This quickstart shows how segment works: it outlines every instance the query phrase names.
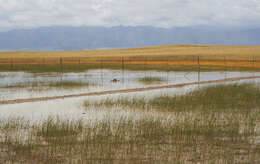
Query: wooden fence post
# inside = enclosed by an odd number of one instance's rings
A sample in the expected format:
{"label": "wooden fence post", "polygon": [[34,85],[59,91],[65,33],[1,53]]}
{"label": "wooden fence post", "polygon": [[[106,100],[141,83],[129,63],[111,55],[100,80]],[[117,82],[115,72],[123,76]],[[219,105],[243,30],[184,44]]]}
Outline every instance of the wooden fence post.
{"label": "wooden fence post", "polygon": [[167,59],[167,84],[168,86],[169,78],[169,59],[167,57],[166,61]]}
{"label": "wooden fence post", "polygon": [[122,79],[123,85],[125,80],[124,77],[124,57],[122,55],[121,59],[122,65]]}
{"label": "wooden fence post", "polygon": [[225,80],[227,77],[227,63],[226,56],[224,56],[224,68],[225,74],[224,72],[225,76]]}
{"label": "wooden fence post", "polygon": [[61,57],[60,60],[61,72],[63,72],[63,59]]}
{"label": "wooden fence post", "polygon": [[101,68],[101,76],[102,88],[103,86],[103,59],[100,60]]}
{"label": "wooden fence post", "polygon": [[198,55],[198,62],[197,60],[198,64],[198,71],[200,71],[200,57]]}
{"label": "wooden fence post", "polygon": [[197,60],[198,64],[198,86],[200,89],[200,68],[201,70],[200,65],[200,56],[198,56],[198,62]]}
{"label": "wooden fence post", "polygon": [[14,62],[12,57],[11,59],[11,67],[12,71],[14,67]]}

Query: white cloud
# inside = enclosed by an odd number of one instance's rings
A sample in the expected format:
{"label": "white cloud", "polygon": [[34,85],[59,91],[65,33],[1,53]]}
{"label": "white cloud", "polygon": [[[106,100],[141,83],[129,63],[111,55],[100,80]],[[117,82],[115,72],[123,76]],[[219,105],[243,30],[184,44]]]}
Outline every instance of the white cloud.
{"label": "white cloud", "polygon": [[93,26],[105,26],[128,25],[134,26],[139,25],[150,25],[164,27],[198,25],[253,25],[260,24],[260,0],[7,0],[0,0],[0,28],[16,28],[33,27],[59,25],[63,25],[78,26],[82,25]]}

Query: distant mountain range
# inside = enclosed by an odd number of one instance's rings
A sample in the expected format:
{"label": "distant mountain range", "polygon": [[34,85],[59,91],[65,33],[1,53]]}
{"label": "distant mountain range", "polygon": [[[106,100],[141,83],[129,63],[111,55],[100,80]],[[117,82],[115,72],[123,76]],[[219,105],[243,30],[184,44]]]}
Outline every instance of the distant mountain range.
{"label": "distant mountain range", "polygon": [[71,50],[94,49],[117,48],[128,48],[144,46],[166,45],[183,44],[208,44],[217,45],[215,44],[224,45],[260,45],[260,28],[256,28],[252,29],[248,28],[220,28],[205,26],[188,27],[168,28],[170,29],[145,26],[129,27],[125,26],[111,27],[76,27],[57,26],[53,27],[44,27],[32,29],[20,29],[4,32],[0,32],[0,51],[16,51],[20,50],[33,51],[39,50],[44,51]]}

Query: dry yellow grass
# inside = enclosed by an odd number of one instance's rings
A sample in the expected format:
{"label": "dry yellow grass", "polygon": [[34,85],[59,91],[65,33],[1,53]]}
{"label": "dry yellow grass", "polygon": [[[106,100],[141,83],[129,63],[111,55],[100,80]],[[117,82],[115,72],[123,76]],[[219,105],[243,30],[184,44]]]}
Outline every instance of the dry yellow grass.
{"label": "dry yellow grass", "polygon": [[212,58],[221,57],[240,58],[242,59],[250,57],[260,57],[260,46],[214,46],[184,45],[178,45],[174,46],[169,46],[147,47],[126,49],[104,50],[93,50],[77,51],[55,52],[0,52],[0,58],[61,58],[59,57],[65,58],[69,58],[74,57],[72,58],[88,57],[92,58],[105,57],[107,58],[112,57],[122,57],[120,56],[129,57],[167,57],[174,56],[172,57],[181,56],[199,56],[209,58],[214,57]]}
{"label": "dry yellow grass", "polygon": [[[260,62],[246,61],[225,61],[227,62],[221,61],[200,61],[200,66],[208,66],[225,67],[242,67],[251,68],[255,67],[256,68],[260,68]],[[132,64],[141,65],[145,64],[150,65],[161,65],[178,66],[198,66],[198,61],[194,60],[195,61],[176,60],[178,61],[134,61],[124,62],[127,64]]]}
{"label": "dry yellow grass", "polygon": [[[107,64],[112,65],[122,65],[122,63],[130,65],[138,65],[163,66],[167,65],[172,66],[197,66],[199,61],[200,66],[219,67],[230,67],[253,68],[260,68],[260,46],[219,46],[197,45],[173,45],[171,46],[167,46],[147,47],[123,49],[101,50],[70,51],[58,52],[0,52],[0,65],[10,64],[21,65],[30,65],[51,64],[49,65],[65,64],[78,65],[76,64],[95,65]],[[121,60],[123,56],[124,61]]]}

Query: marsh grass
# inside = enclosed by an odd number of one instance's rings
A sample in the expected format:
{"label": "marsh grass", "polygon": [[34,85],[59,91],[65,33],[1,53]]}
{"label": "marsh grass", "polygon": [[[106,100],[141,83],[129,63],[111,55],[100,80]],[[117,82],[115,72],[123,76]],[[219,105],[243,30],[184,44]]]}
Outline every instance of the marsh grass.
{"label": "marsh grass", "polygon": [[[167,117],[148,117],[144,116],[136,119],[130,117],[110,118],[90,123],[83,120],[66,120],[56,117],[51,117],[38,124],[28,123],[22,120],[16,121],[13,119],[2,120],[0,128],[1,139],[0,144],[0,163],[78,163],[170,163],[260,163],[260,145],[256,138],[260,136],[259,129],[258,131],[260,107],[258,100],[259,96],[259,89],[257,85],[253,84],[230,84],[226,85],[213,86],[190,92],[184,95],[170,96],[162,96],[149,100],[144,98],[124,99],[106,99],[100,102],[92,102],[86,101],[85,106],[87,110],[92,108],[96,109],[100,107],[104,110],[111,110],[116,107],[120,107],[124,110],[132,109],[137,115],[146,113],[166,113]],[[239,101],[243,102],[232,105],[230,104]],[[221,105],[217,103],[225,103]]]}
{"label": "marsh grass", "polygon": [[[77,121],[65,120],[56,120],[52,118],[47,119],[41,124],[30,127],[30,136],[25,141],[18,137],[14,141],[11,137],[12,133],[6,134],[5,139],[0,143],[1,157],[0,162],[9,161],[7,162],[44,163],[79,163],[115,163],[166,163],[179,162],[183,163],[196,162],[214,163],[219,160],[223,161],[226,163],[230,162],[235,163],[238,161],[243,163],[248,161],[259,162],[259,155],[258,153],[259,145],[254,145],[249,142],[248,136],[255,136],[253,132],[249,134],[239,131],[240,126],[238,118],[229,121],[225,124],[217,121],[215,115],[208,118],[204,115],[199,115],[196,120],[186,116],[182,119],[178,119],[174,123],[163,120],[155,119],[143,119],[134,121],[132,120],[122,119],[117,123],[108,120],[104,120],[94,125],[83,124]],[[23,132],[15,132],[19,134]]]}
{"label": "marsh grass", "polygon": [[163,96],[150,101],[149,103],[154,107],[170,111],[196,110],[211,111],[235,111],[239,110],[241,112],[248,112],[255,109],[260,108],[260,101],[258,101],[260,97],[260,91],[259,87],[254,84],[233,84],[227,85],[223,84],[225,85],[220,85],[208,87],[193,91],[188,93],[184,95],[176,96]]}
{"label": "marsh grass", "polygon": [[139,81],[139,82],[147,85],[154,84],[159,84],[165,81],[165,80],[159,77],[144,77],[137,80]]}
{"label": "marsh grass", "polygon": [[[196,111],[194,110],[203,111],[234,111],[238,110],[242,112],[247,112],[255,109],[260,108],[260,101],[258,101],[260,98],[260,89],[258,85],[250,83],[244,84],[225,84],[207,87],[202,88],[198,90],[191,91],[183,95],[169,96],[165,95],[153,98],[149,100],[145,100],[145,98],[136,98],[128,99],[130,98],[109,99],[109,98],[99,102],[95,102],[91,105],[98,106],[111,106],[113,105],[120,106],[118,105],[125,106],[132,108],[148,109],[156,109],[164,111],[176,112],[177,111],[181,112],[186,111]],[[85,102],[86,107],[87,106],[92,104],[88,102]]]}
{"label": "marsh grass", "polygon": [[83,124],[82,120],[74,121],[69,120],[67,121],[60,120],[59,118],[53,119],[55,118],[48,118],[41,126],[41,128],[37,130],[37,134],[38,136],[47,137],[59,137],[72,136],[76,136],[80,133],[81,133],[83,128]]}

